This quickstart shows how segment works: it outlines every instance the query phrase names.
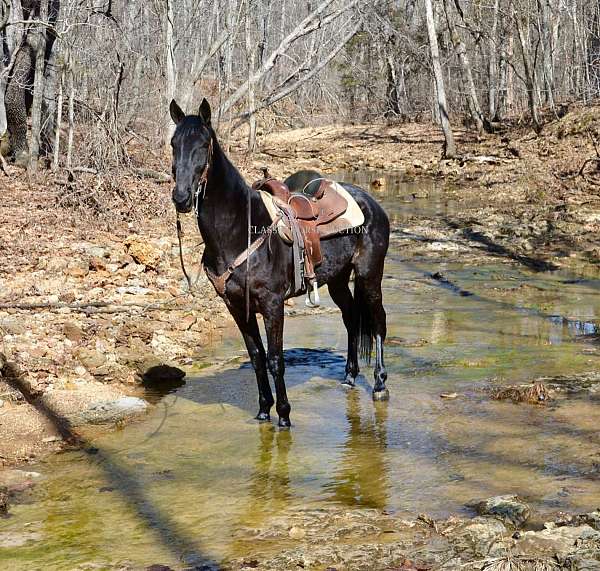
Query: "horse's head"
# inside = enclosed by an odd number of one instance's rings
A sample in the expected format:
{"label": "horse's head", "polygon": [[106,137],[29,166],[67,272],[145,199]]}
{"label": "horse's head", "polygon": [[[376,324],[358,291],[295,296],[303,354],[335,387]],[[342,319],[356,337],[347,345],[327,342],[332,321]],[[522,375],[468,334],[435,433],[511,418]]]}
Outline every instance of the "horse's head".
{"label": "horse's head", "polygon": [[170,106],[170,115],[176,126],[171,142],[173,159],[172,164],[172,172],[176,183],[172,195],[173,201],[178,212],[185,213],[190,211],[194,203],[194,196],[207,175],[210,164],[212,148],[211,109],[208,101],[203,98],[198,115],[186,116],[177,103],[172,99]]}

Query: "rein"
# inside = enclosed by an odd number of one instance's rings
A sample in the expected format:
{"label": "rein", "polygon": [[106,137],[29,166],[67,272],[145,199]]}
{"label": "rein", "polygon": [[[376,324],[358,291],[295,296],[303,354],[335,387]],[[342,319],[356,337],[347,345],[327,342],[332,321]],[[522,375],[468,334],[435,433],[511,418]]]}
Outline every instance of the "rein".
{"label": "rein", "polygon": [[[195,215],[197,224],[199,224],[198,215],[199,210],[200,194],[204,200],[208,178],[208,173],[212,159],[213,151],[213,138],[211,137],[208,147],[207,154],[207,161],[200,178],[199,183],[193,195],[193,208]],[[183,254],[183,235],[180,214],[176,210],[176,226],[179,245],[179,257],[182,270],[188,284],[189,292],[199,279],[202,268],[201,266],[194,280],[192,280],[186,269]]]}
{"label": "rein", "polygon": [[[207,276],[220,296],[225,297],[226,284],[236,268],[247,262],[245,276],[245,291],[246,321],[249,321],[250,309],[250,293],[249,274],[250,258],[263,244],[275,228],[281,217],[277,217],[267,229],[255,242],[251,242],[251,190],[248,186],[247,191],[247,248],[237,256],[224,273],[217,275],[212,273],[203,263],[197,275],[193,282],[186,269],[183,256],[183,232],[179,212],[177,212],[176,225],[179,244],[179,253],[182,270],[187,281],[190,291],[197,281],[203,267]],[[193,196],[193,208],[199,231],[199,201],[204,199],[208,180],[208,173],[211,165],[213,153],[213,140],[211,136],[207,154],[207,162]]]}

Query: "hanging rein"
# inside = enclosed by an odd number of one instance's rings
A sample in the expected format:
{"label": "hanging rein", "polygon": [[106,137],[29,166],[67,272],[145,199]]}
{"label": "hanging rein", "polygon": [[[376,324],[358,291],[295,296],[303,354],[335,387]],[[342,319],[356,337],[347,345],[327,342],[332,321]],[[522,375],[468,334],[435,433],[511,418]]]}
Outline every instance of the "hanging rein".
{"label": "hanging rein", "polygon": [[[237,256],[227,268],[225,272],[219,275],[213,274],[203,263],[194,281],[190,277],[186,270],[183,255],[183,232],[179,212],[177,212],[176,224],[179,248],[180,263],[190,291],[197,281],[203,268],[218,294],[226,301],[225,297],[226,283],[237,268],[246,262],[245,283],[245,293],[246,321],[248,321],[250,312],[250,299],[249,276],[250,257],[261,247],[279,222],[279,218],[275,219],[266,231],[255,241],[251,242],[251,190],[248,186],[247,191],[247,248]],[[193,209],[199,231],[199,215],[200,201],[205,198],[209,170],[212,162],[213,152],[213,139],[211,136],[207,153],[207,161],[193,196]]]}

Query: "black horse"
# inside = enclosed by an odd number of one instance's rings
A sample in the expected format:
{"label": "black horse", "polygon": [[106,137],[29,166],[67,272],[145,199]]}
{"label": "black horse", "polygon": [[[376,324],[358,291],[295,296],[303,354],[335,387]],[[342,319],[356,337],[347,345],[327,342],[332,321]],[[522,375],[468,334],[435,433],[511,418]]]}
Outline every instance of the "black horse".
{"label": "black horse", "polygon": [[[172,170],[176,183],[172,196],[177,212],[188,213],[195,207],[198,224],[205,246],[202,262],[209,276],[219,276],[230,270],[222,296],[244,339],[257,378],[259,397],[258,421],[269,421],[271,408],[274,402],[266,368],[274,378],[279,426],[290,427],[290,407],[285,388],[283,348],[284,302],[294,280],[292,247],[276,236],[260,247],[244,263],[233,269],[233,262],[247,247],[248,237],[247,200],[250,204],[252,244],[260,243],[261,229],[271,227],[271,218],[258,193],[250,189],[220,147],[211,123],[211,109],[205,98],[197,115],[186,116],[174,100],[170,104],[170,113],[176,127],[172,140],[173,159]],[[385,257],[389,241],[389,221],[381,206],[363,189],[344,183],[344,188],[354,197],[364,214],[365,221],[359,232],[343,233],[322,241],[323,262],[315,269],[318,284],[327,284],[331,297],[341,310],[348,335],[348,352],[344,383],[353,386],[359,372],[358,357],[359,352],[369,363],[374,339],[376,359],[373,394],[374,400],[385,400],[390,396],[385,386],[387,375],[384,365],[383,349],[386,332],[386,314],[382,304],[381,283]],[[287,180],[293,189],[302,189],[306,183],[320,176],[315,172],[300,171]],[[269,349],[265,355],[256,316],[257,312],[263,315]],[[248,280],[249,300],[245,296],[246,276],[246,263],[249,263]],[[355,285],[353,295],[348,285],[353,269]],[[247,320],[247,302],[249,306],[249,316]]]}

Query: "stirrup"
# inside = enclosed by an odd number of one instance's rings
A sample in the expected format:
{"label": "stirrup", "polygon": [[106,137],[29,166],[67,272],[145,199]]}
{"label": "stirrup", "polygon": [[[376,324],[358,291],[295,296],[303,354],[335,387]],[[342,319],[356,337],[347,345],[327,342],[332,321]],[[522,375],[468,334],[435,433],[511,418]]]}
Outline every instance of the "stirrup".
{"label": "stirrup", "polygon": [[320,307],[320,299],[318,291],[318,285],[315,279],[312,284],[313,291],[314,295],[314,303],[311,297],[310,285],[307,291],[305,302],[306,307]]}

